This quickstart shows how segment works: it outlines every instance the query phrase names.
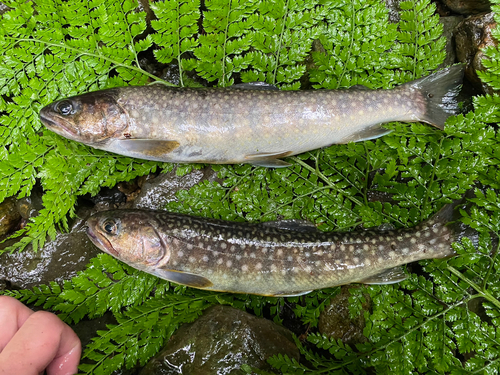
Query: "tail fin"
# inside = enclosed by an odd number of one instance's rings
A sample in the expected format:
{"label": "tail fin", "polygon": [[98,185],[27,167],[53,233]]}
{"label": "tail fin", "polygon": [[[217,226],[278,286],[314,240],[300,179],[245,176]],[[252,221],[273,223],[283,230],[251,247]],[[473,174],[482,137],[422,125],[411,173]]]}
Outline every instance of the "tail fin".
{"label": "tail fin", "polygon": [[[434,254],[434,257],[446,257],[454,255],[454,253],[450,245],[454,242],[459,242],[461,239],[466,237],[470,239],[475,246],[477,245],[479,239],[479,235],[477,231],[461,222],[460,218],[461,218],[460,208],[467,209],[465,203],[465,199],[461,199],[446,205],[426,222],[422,226],[424,230],[431,230],[435,233],[439,233],[442,239],[437,241],[437,243],[443,241],[449,244],[448,246],[438,246],[433,250],[438,252]],[[445,230],[440,229],[445,227],[447,229]]]}
{"label": "tail fin", "polygon": [[446,68],[428,76],[408,83],[404,85],[405,89],[409,87],[421,93],[423,107],[419,120],[430,124],[442,129],[447,118],[452,115],[458,114],[459,110],[457,97],[462,85],[464,70],[464,65],[460,64]]}

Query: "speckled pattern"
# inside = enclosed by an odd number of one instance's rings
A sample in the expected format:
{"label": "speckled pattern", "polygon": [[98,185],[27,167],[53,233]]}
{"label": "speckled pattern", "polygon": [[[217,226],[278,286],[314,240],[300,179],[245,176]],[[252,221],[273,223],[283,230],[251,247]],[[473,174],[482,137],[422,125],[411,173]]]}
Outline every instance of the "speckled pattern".
{"label": "speckled pattern", "polygon": [[[457,239],[452,230],[436,217],[425,223],[410,230],[401,230],[378,232],[371,230],[347,233],[326,233],[315,231],[300,232],[277,228],[267,225],[253,225],[205,219],[159,211],[129,210],[101,212],[88,220],[89,236],[98,247],[134,267],[165,278],[165,270],[197,275],[210,281],[204,289],[268,295],[285,295],[354,282],[359,282],[399,265],[422,259],[444,257],[454,254],[450,244]],[[106,227],[113,230],[112,234],[107,233]]]}
{"label": "speckled pattern", "polygon": [[148,138],[178,141],[181,145],[168,156],[173,160],[227,162],[236,163],[251,160],[252,155],[289,153],[291,155],[336,143],[344,143],[350,140],[356,140],[356,135],[372,125],[395,120],[416,121],[420,112],[417,104],[421,102],[418,92],[410,90],[375,91],[365,90],[330,91],[324,90],[294,91],[225,89],[171,89],[158,85],[151,87],[122,89],[118,102],[123,108],[127,108],[130,121],[127,132],[134,138],[143,139]]}
{"label": "speckled pattern", "polygon": [[388,132],[380,124],[392,121],[427,122],[442,128],[447,117],[457,111],[456,95],[462,79],[463,68],[456,66],[390,90],[371,90],[357,87],[346,90],[308,90],[291,91],[233,88],[173,88],[159,84],[137,87],[123,87],[89,93],[55,102],[43,108],[40,113],[41,120],[51,130],[61,135],[97,148],[128,156],[160,161],[218,163],[249,163],[273,166],[272,160],[339,143],[376,138]]}

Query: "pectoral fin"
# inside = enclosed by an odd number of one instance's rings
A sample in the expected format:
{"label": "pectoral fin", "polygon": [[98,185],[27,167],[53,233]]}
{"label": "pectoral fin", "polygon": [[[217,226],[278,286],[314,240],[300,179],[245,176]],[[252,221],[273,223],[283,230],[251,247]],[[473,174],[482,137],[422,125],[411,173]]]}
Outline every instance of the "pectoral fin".
{"label": "pectoral fin", "polygon": [[376,284],[380,285],[387,284],[392,284],[400,282],[406,279],[407,277],[402,267],[398,267],[392,268],[384,271],[376,275],[371,276],[365,279],[359,281],[359,283],[370,284]]}
{"label": "pectoral fin", "polygon": [[247,159],[250,164],[258,166],[275,168],[286,167],[292,165],[278,158],[280,158],[288,156],[293,153],[290,150],[285,152],[256,153],[244,156],[246,160]]}
{"label": "pectoral fin", "polygon": [[156,269],[154,274],[164,279],[180,284],[185,285],[196,288],[208,288],[214,285],[212,282],[206,278],[201,276],[189,273],[180,272],[166,269]]}
{"label": "pectoral fin", "polygon": [[114,145],[117,149],[137,155],[142,155],[150,157],[154,157],[158,158],[171,152],[176,149],[180,145],[178,141],[172,140],[163,140],[141,139],[125,139],[121,140],[115,140]]}

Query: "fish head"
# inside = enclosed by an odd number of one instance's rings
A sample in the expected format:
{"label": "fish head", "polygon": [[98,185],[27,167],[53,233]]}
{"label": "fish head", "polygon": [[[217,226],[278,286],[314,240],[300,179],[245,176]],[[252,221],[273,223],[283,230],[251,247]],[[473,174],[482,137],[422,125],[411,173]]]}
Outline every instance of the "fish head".
{"label": "fish head", "polygon": [[66,138],[89,145],[103,145],[107,143],[113,138],[119,136],[126,131],[128,124],[128,118],[127,114],[117,101],[114,89],[104,90],[71,97],[57,101],[46,106],[41,110],[39,115],[42,122],[48,129]]}
{"label": "fish head", "polygon": [[167,263],[170,257],[170,250],[168,245],[159,233],[159,223],[155,217],[147,211],[131,210],[113,210],[111,211],[106,211],[95,214],[87,220],[87,233],[92,242],[101,250],[130,265],[136,268],[145,269],[152,267],[156,267]]}

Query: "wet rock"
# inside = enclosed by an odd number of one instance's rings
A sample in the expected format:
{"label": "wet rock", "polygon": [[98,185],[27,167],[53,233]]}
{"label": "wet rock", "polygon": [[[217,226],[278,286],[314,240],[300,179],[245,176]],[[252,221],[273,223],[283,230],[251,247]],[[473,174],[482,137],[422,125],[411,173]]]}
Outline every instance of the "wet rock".
{"label": "wet rock", "polygon": [[[363,334],[363,330],[365,326],[364,316],[363,311],[357,318],[350,318],[348,306],[350,294],[349,289],[354,288],[359,288],[359,286],[343,286],[339,294],[332,299],[330,303],[320,315],[318,328],[320,333],[326,336],[337,340],[340,339],[347,344],[353,344],[368,341]],[[363,306],[363,310],[369,310],[371,305],[368,295],[364,295],[367,301]]]}
{"label": "wet rock", "polygon": [[290,332],[286,329],[268,320],[259,318],[231,307],[218,305],[210,308],[194,323],[183,325],[170,340],[161,352],[147,364],[140,374],[144,375],[197,374],[243,374],[239,367],[243,364],[268,371],[272,368],[266,361],[269,357],[280,353],[285,354],[292,358],[299,359],[299,352],[292,340]]}
{"label": "wet rock", "polygon": [[400,4],[402,0],[386,0],[385,2],[387,7],[389,11],[389,21],[393,23],[398,23],[400,20],[400,10],[401,12]]}
{"label": "wet rock", "polygon": [[168,203],[176,199],[175,194],[180,190],[184,190],[188,189],[204,180],[208,180],[212,181],[216,179],[216,173],[209,166],[200,170],[194,170],[190,173],[181,177],[176,175],[175,170],[158,176],[145,182],[133,205],[136,208],[160,209]]}
{"label": "wet rock", "polygon": [[39,212],[43,207],[42,198],[42,192],[41,187],[37,185],[33,189],[30,196],[22,198],[17,201],[17,208],[22,218],[26,221],[33,217],[37,216]]}
{"label": "wet rock", "polygon": [[463,21],[463,16],[452,16],[448,17],[441,17],[440,22],[443,26],[443,36],[446,37],[446,45],[445,47],[446,55],[445,59],[442,64],[439,65],[438,69],[440,69],[451,65],[456,62],[456,51],[455,40],[453,36],[454,31],[456,27],[459,23]]}
{"label": "wet rock", "polygon": [[[43,248],[38,250],[35,254],[30,245],[22,252],[5,253],[0,255],[0,279],[7,280],[15,288],[25,289],[42,284],[47,284],[51,281],[61,282],[75,276],[77,272],[83,270],[91,258],[97,255],[100,251],[91,243],[86,234],[86,229],[85,220],[89,213],[79,211],[79,219],[76,220],[69,233],[58,233],[54,241],[48,241]],[[12,240],[8,242],[0,245],[1,249],[13,244],[16,240]]]}
{"label": "wet rock", "polygon": [[120,208],[125,208],[124,205],[127,201],[127,196],[120,190],[118,186],[114,186],[113,188],[104,187],[96,196],[86,198],[90,201],[95,205],[95,209],[98,211],[108,210]]}
{"label": "wet rock", "polygon": [[17,208],[16,199],[11,197],[4,200],[0,205],[0,237],[12,232],[19,224],[21,219],[21,216]]}
{"label": "wet rock", "polygon": [[461,62],[466,64],[465,74],[467,78],[475,87],[480,89],[485,93],[491,94],[492,90],[487,85],[482,83],[476,73],[476,70],[484,71],[485,69],[481,62],[485,58],[482,49],[488,46],[496,46],[497,42],[493,38],[490,31],[496,27],[496,23],[493,18],[493,13],[488,13],[469,17],[461,22],[455,29],[455,37],[457,58]]}
{"label": "wet rock", "polygon": [[488,0],[441,0],[444,5],[454,12],[465,15],[469,15],[487,12],[491,11],[490,4]]}

